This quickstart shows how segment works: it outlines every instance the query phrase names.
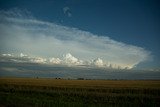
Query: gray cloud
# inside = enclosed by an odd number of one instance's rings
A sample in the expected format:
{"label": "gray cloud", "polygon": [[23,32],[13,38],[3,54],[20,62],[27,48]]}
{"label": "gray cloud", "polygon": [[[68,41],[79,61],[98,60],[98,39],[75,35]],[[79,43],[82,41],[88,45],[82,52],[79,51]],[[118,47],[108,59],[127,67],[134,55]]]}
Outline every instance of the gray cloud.
{"label": "gray cloud", "polygon": [[[150,52],[140,47],[127,44],[117,41],[114,40],[104,35],[105,36],[97,35],[93,34],[87,31],[83,31],[78,29],[60,25],[53,23],[42,21],[34,18],[28,17],[23,17],[21,14],[21,17],[17,16],[16,18],[16,14],[20,15],[20,13],[4,11],[0,11],[0,47],[1,53],[19,53],[23,52],[32,57],[40,57],[36,60],[44,62],[41,58],[42,57],[49,58],[53,57],[62,59],[60,58],[65,54],[70,53],[77,57],[76,59],[80,59],[84,61],[85,62],[93,60],[97,58],[101,58],[94,63],[101,63],[101,65],[105,65],[109,66],[110,65],[117,67],[126,68],[132,68],[141,62],[148,60],[150,57]],[[102,63],[103,60],[103,64]]]}
{"label": "gray cloud", "polygon": [[64,7],[63,10],[64,14],[68,16],[68,17],[72,17],[71,11],[69,7]]}

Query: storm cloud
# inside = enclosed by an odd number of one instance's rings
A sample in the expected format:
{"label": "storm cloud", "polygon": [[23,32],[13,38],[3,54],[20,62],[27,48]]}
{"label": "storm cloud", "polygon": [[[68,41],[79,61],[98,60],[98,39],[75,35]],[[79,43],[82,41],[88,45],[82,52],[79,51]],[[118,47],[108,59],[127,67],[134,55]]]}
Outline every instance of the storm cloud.
{"label": "storm cloud", "polygon": [[[41,58],[41,57],[50,58],[55,57],[49,62],[60,63],[62,62],[60,61],[65,59],[66,63],[75,64],[85,62],[94,62],[94,65],[103,66],[108,66],[112,65],[113,67],[128,68],[132,68],[141,62],[146,61],[151,58],[150,52],[141,47],[136,46],[117,41],[114,40],[105,35],[97,35],[92,33],[88,31],[83,31],[77,28],[68,27],[68,26],[59,25],[55,23],[48,22],[37,19],[32,16],[24,15],[24,13],[20,11],[11,11],[13,10],[7,11],[1,10],[0,13],[0,49],[1,53],[19,53],[23,52],[32,57],[39,57],[39,59],[34,60],[38,62],[43,62],[47,60]],[[22,57],[25,57],[27,55],[21,54]],[[65,56],[66,59],[63,58],[64,54]],[[66,54],[70,52],[72,54]],[[73,55],[77,57],[73,57]]]}

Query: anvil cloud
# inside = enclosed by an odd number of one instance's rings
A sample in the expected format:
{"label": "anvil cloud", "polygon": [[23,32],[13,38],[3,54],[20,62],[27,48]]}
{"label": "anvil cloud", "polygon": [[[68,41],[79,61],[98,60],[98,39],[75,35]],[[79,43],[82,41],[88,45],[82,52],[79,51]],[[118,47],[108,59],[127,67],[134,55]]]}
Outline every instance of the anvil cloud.
{"label": "anvil cloud", "polygon": [[[61,60],[66,63],[70,62],[70,64],[81,63],[92,61],[95,65],[102,66],[110,66],[124,68],[132,68],[141,62],[148,60],[150,57],[150,52],[141,47],[136,46],[116,41],[112,39],[105,35],[97,35],[87,31],[83,31],[77,28],[72,28],[67,26],[59,25],[58,24],[39,20],[30,16],[24,15],[20,10],[19,12],[15,11],[5,11],[1,10],[0,13],[0,49],[1,53],[19,53],[23,52],[30,56],[35,57],[39,57],[52,58],[49,62],[57,63],[61,63]],[[42,59],[37,59],[37,62],[42,61]],[[62,58],[63,55],[66,55],[65,58]],[[21,56],[26,57],[22,53]],[[72,53],[68,55],[67,53]],[[73,55],[77,57],[73,57]]]}

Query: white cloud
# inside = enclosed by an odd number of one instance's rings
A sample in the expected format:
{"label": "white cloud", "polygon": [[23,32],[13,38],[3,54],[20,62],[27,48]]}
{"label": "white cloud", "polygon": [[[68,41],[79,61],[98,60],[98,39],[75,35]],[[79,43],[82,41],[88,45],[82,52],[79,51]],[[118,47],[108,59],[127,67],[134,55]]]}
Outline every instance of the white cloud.
{"label": "white cloud", "polygon": [[13,57],[13,55],[11,54],[2,54],[2,56]]}
{"label": "white cloud", "polygon": [[102,59],[98,58],[94,60],[93,59],[93,64],[96,66],[100,67],[104,67],[104,64]]}
{"label": "white cloud", "polygon": [[39,57],[31,59],[31,62],[38,63],[46,63],[47,60],[44,58]]}
{"label": "white cloud", "polygon": [[11,54],[2,54],[0,57],[1,60],[0,61],[5,62],[7,61],[11,62],[26,63],[24,62],[29,63],[34,63],[47,64],[51,65],[49,64],[58,65],[56,64],[61,65],[73,66],[94,67],[99,67],[113,69],[130,69],[133,67],[125,66],[126,67],[120,66],[118,65],[113,63],[105,62],[100,58],[99,58],[92,60],[81,60],[73,56],[69,53],[68,53],[64,55],[62,56],[64,57],[58,58],[53,58],[55,57],[50,58],[46,59],[48,58],[36,57],[32,57],[25,54],[20,53],[22,54],[18,55],[16,55],[11,57],[9,56],[10,57],[6,56]]}
{"label": "white cloud", "polygon": [[62,62],[63,61],[58,58],[52,58],[48,61],[51,63],[56,64],[61,64]]}
{"label": "white cloud", "polygon": [[70,54],[70,53],[65,54],[67,55],[63,55],[64,59],[63,57],[64,61],[64,63],[68,64],[69,65],[82,65],[83,63],[83,61],[78,59]]}
{"label": "white cloud", "polygon": [[21,53],[20,52],[20,57],[27,57],[28,55]]}
{"label": "white cloud", "polygon": [[31,57],[25,54],[21,53],[20,52],[20,56],[19,54],[13,56],[12,54],[4,54],[0,55],[0,59],[2,59],[0,61],[5,61],[14,62],[25,63],[23,62],[32,63],[47,63],[47,59],[46,58],[38,57]]}
{"label": "white cloud", "polygon": [[64,14],[68,16],[69,17],[71,17],[72,16],[71,11],[69,7],[64,7],[63,10]]}
{"label": "white cloud", "polygon": [[[131,45],[116,41],[112,39],[107,36],[96,35],[89,32],[80,30],[76,28],[73,28],[39,20],[32,18],[25,17],[21,16],[22,17],[16,17],[16,12],[12,12],[11,11],[12,15],[8,14],[3,14],[7,11],[0,11],[0,47],[1,52],[7,52],[11,53],[20,52],[28,53],[32,56],[38,56],[47,58],[54,57],[61,58],[65,54],[69,52],[72,54],[66,54],[65,58],[65,63],[76,64],[74,65],[86,64],[90,64],[90,61],[100,57],[103,60],[98,60],[94,62],[96,64],[115,67],[128,68],[132,68],[141,62],[148,60],[150,57],[150,52],[140,47]],[[34,60],[36,62],[48,62],[44,59],[39,58]],[[58,61],[58,59],[52,61]],[[70,55],[73,54],[74,56]]]}

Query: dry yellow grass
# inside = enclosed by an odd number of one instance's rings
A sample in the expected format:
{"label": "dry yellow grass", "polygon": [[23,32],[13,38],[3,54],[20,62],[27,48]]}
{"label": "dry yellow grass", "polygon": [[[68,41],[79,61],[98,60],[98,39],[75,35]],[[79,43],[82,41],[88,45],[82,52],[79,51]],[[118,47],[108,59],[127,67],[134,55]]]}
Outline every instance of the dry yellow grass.
{"label": "dry yellow grass", "polygon": [[97,107],[116,106],[137,107],[148,107],[152,106],[154,107],[158,107],[159,103],[160,95],[160,80],[69,80],[61,79],[31,78],[0,78],[0,105],[20,107],[25,105],[26,107],[30,106],[31,107],[40,107],[53,107],[66,106],[71,107],[69,106],[78,107],[84,107],[84,106],[88,107],[92,106]]}

